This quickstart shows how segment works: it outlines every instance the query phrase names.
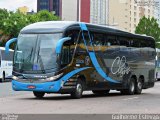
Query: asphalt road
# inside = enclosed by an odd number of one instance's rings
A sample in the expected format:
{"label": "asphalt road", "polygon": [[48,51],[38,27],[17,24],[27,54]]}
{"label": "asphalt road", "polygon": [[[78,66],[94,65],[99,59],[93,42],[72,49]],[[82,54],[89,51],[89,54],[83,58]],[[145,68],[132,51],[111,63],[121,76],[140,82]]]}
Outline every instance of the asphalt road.
{"label": "asphalt road", "polygon": [[110,95],[104,96],[97,96],[93,94],[91,93],[93,92],[85,92],[82,99],[71,99],[69,95],[51,94],[47,95],[46,94],[44,99],[35,99],[31,92],[16,92],[11,89],[11,84],[9,83],[0,83],[0,113],[5,113],[26,114],[54,114],[58,113],[63,114],[103,114],[130,113],[141,114],[160,113],[160,82],[156,82],[156,84],[154,88],[143,90],[143,93],[140,95],[121,95],[120,93],[116,91],[111,91]]}

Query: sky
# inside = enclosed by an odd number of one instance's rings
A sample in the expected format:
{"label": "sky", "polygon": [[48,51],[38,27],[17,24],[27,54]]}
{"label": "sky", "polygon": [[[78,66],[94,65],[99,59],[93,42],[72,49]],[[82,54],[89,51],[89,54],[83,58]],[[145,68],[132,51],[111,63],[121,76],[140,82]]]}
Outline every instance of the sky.
{"label": "sky", "polygon": [[0,8],[6,8],[8,10],[13,11],[17,11],[15,10],[19,7],[26,6],[29,8],[29,11],[34,10],[36,13],[37,9],[37,0],[0,0]]}

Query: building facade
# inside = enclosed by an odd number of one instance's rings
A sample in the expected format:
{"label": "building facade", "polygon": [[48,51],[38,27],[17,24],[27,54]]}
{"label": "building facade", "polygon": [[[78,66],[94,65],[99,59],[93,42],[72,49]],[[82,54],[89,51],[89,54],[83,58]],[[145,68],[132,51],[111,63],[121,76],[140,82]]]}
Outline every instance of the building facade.
{"label": "building facade", "polygon": [[62,3],[62,0],[37,0],[37,12],[41,10],[48,10],[49,11],[54,13],[52,14],[54,14],[61,17],[62,9],[62,5],[61,7]]}
{"label": "building facade", "polygon": [[150,17],[154,17],[154,6],[150,5],[146,5],[144,1],[146,0],[142,0],[139,2],[140,0],[137,0],[137,3],[136,0],[109,0],[109,25],[114,25],[118,28],[126,31],[134,33],[135,31],[136,26],[138,25],[139,21],[143,16]]}
{"label": "building facade", "polygon": [[90,20],[90,0],[62,0],[62,20],[71,21],[75,21],[88,22],[89,24]]}
{"label": "building facade", "polygon": [[155,13],[154,11],[155,15],[155,19],[156,18],[159,25],[160,27],[160,0],[156,0]]}
{"label": "building facade", "polygon": [[29,10],[30,9],[26,6],[22,6],[24,7],[19,7],[18,10],[22,13],[26,15]]}
{"label": "building facade", "polygon": [[90,16],[90,22],[96,24],[107,25],[108,23],[108,16],[109,8],[108,10],[109,6],[109,0],[90,0],[91,5],[90,8],[90,13],[91,11]]}

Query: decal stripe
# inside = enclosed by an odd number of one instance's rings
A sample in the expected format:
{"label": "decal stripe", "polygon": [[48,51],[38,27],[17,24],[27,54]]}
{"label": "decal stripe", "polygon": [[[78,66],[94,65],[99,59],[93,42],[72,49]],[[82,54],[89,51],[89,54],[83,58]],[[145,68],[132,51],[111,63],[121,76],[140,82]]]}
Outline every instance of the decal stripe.
{"label": "decal stripe", "polygon": [[81,30],[88,31],[86,24],[82,23],[80,23]]}
{"label": "decal stripe", "polygon": [[116,83],[120,83],[118,81],[114,80],[106,75],[106,74],[100,66],[97,60],[94,52],[89,52],[90,57],[93,64],[96,70],[102,77],[110,82]]}
{"label": "decal stripe", "polygon": [[[12,80],[12,88],[17,91],[23,91],[21,90],[26,91],[39,91],[43,92],[41,91],[48,92],[57,92],[61,89],[61,85],[62,81],[67,82],[67,80],[73,76],[74,75],[84,70],[91,68],[92,67],[83,67],[85,68],[80,68],[72,71],[65,75],[61,78],[59,80],[55,81],[40,83],[23,83],[18,81]],[[28,86],[31,85],[35,86],[35,89],[28,89]],[[49,88],[52,86],[54,88]]]}
{"label": "decal stripe", "polygon": [[[100,66],[97,60],[93,47],[91,37],[89,32],[85,23],[80,23],[80,26],[82,31],[82,35],[85,45],[90,57],[93,64],[97,72],[106,80],[113,83],[121,83],[118,81],[114,80],[107,75]],[[89,39],[90,39],[90,43],[92,47],[92,52],[89,52],[86,44],[86,41],[83,34],[83,30],[84,30],[88,31]]]}
{"label": "decal stripe", "polygon": [[85,68],[80,68],[72,71],[67,74],[60,79],[61,80],[63,80],[65,82],[70,78],[76,74],[84,70],[91,68],[92,67],[83,67]]}

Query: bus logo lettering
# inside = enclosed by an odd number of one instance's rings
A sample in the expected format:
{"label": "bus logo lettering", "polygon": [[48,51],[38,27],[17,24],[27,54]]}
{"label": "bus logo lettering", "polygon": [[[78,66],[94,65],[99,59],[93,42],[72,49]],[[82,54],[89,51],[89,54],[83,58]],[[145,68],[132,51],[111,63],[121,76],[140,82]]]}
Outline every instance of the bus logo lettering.
{"label": "bus logo lettering", "polygon": [[[130,71],[130,67],[127,66],[126,58],[124,55],[121,59],[119,56],[117,57],[116,58],[113,62],[111,68],[112,75],[113,74],[119,74],[121,78],[124,74],[128,74]],[[116,70],[114,69],[117,68]]]}

